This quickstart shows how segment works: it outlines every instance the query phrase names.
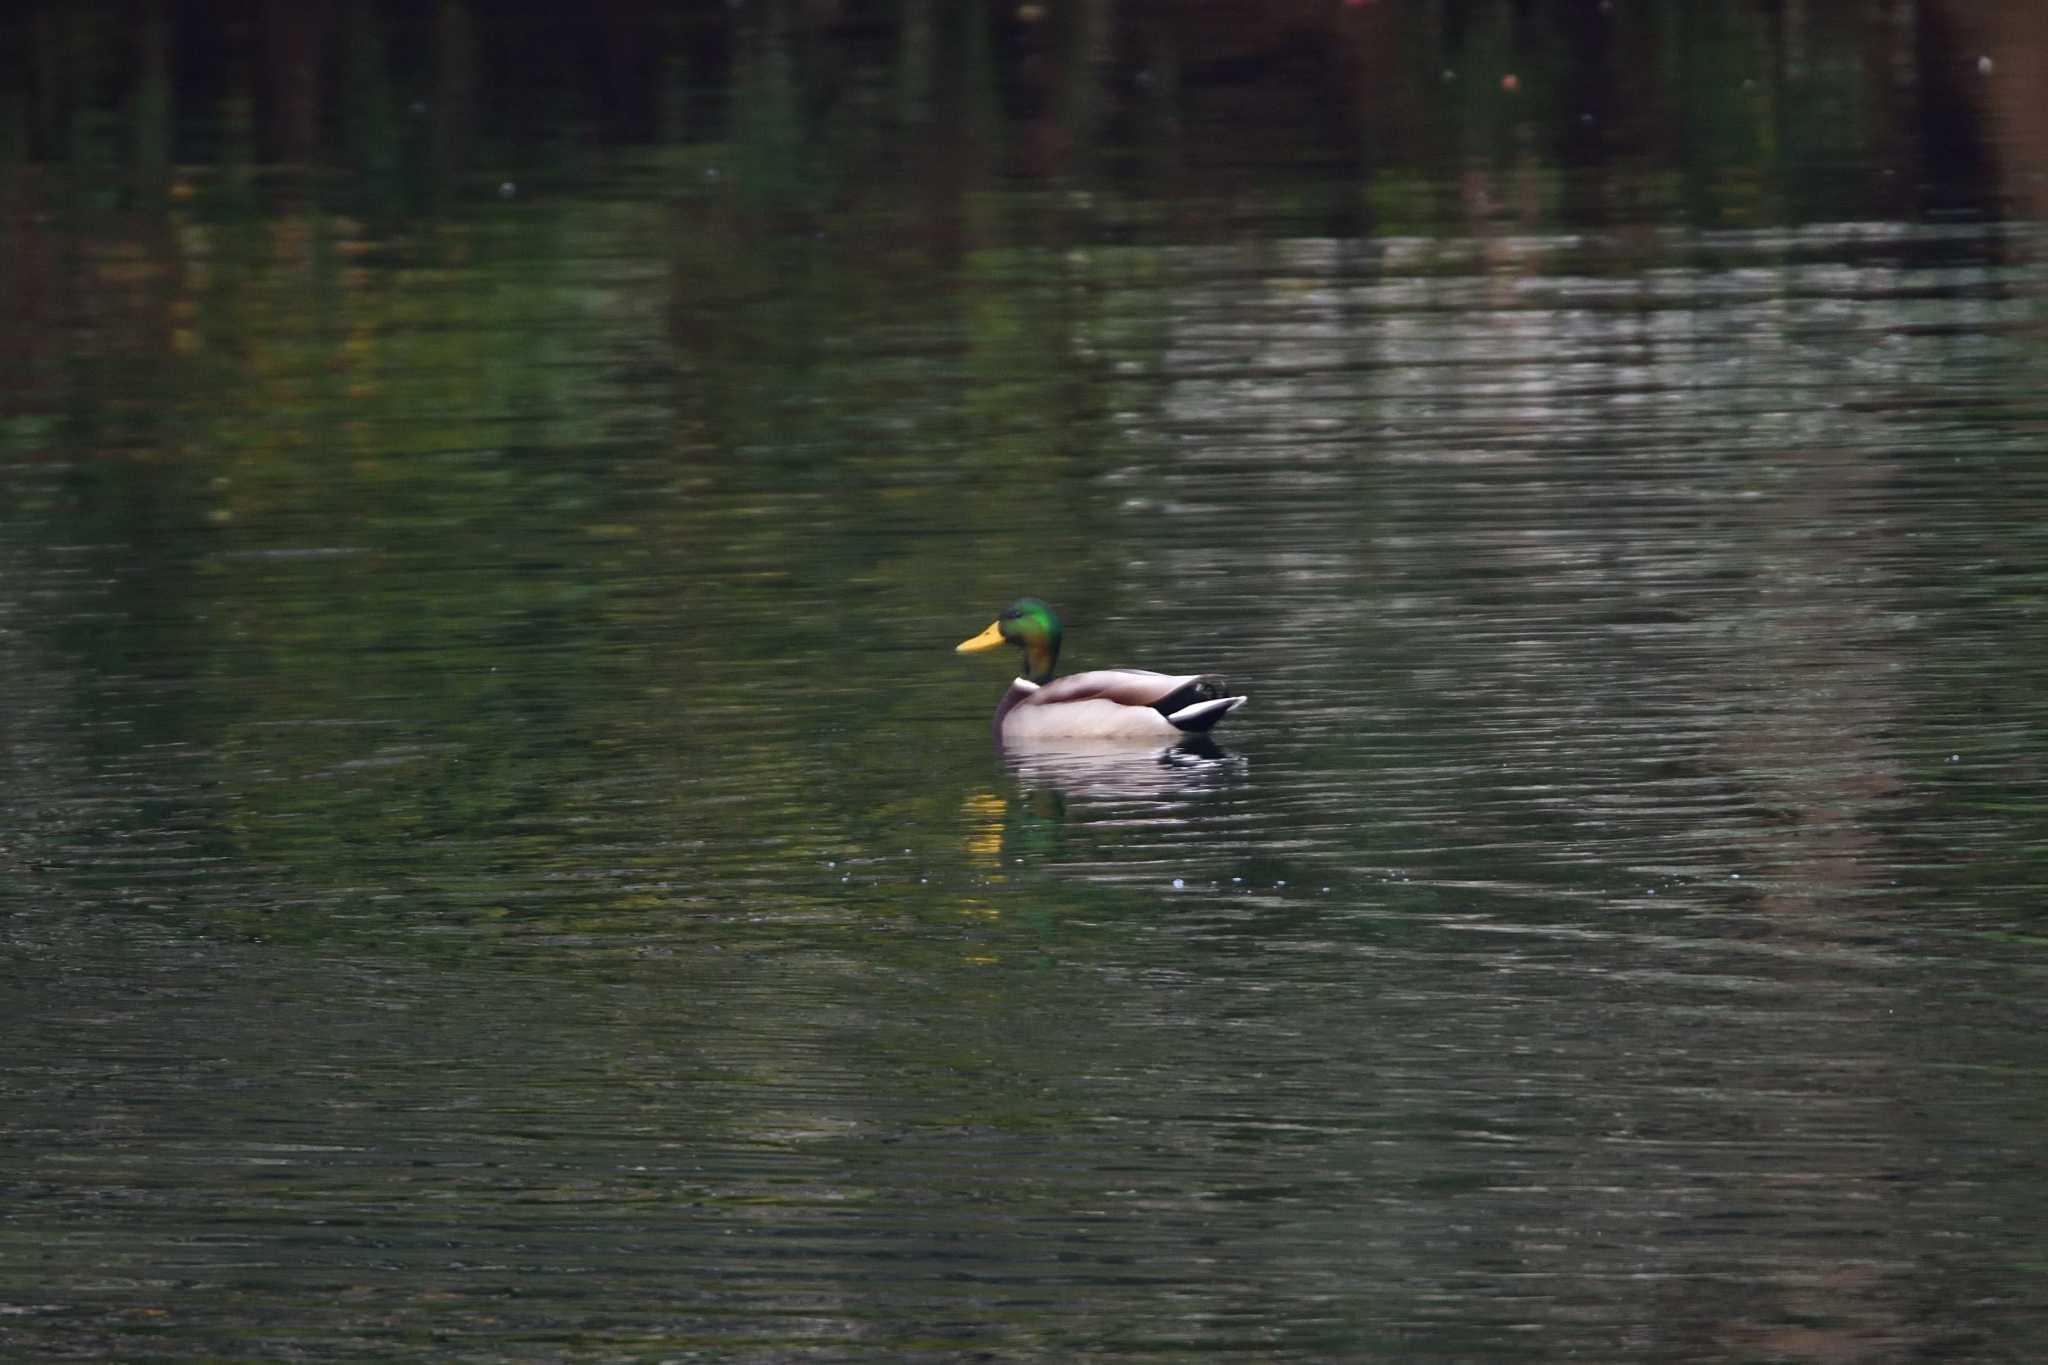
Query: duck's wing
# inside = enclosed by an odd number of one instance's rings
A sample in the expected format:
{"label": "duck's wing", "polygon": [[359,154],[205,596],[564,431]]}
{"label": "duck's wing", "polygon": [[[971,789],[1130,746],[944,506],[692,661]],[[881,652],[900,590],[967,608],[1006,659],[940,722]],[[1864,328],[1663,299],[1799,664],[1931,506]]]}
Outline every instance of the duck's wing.
{"label": "duck's wing", "polygon": [[1042,686],[1032,701],[1038,705],[1053,705],[1100,699],[1131,706],[1156,707],[1178,691],[1204,680],[1201,675],[1176,676],[1146,670],[1117,668],[1089,671],[1058,678]]}

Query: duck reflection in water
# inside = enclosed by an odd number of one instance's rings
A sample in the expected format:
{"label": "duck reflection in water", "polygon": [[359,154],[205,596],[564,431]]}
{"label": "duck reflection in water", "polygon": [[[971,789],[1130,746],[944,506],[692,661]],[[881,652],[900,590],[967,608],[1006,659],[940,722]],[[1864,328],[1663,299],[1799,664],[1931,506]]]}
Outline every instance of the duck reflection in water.
{"label": "duck reflection in water", "polygon": [[1066,847],[1067,833],[1079,826],[1142,828],[1169,839],[1167,831],[1216,819],[1229,803],[1216,799],[1243,782],[1249,764],[1243,756],[1227,753],[1205,737],[1193,737],[1171,745],[1072,741],[1001,746],[1001,758],[1016,782],[1009,797],[990,791],[973,792],[967,803],[968,852],[999,880],[1005,855],[1056,853]]}
{"label": "duck reflection in water", "polygon": [[1174,803],[1235,784],[1246,773],[1246,758],[1225,751],[1205,736],[1193,736],[1171,745],[1053,742],[1004,743],[1001,747],[1003,762],[1027,792],[1049,792],[1061,797],[1101,802]]}

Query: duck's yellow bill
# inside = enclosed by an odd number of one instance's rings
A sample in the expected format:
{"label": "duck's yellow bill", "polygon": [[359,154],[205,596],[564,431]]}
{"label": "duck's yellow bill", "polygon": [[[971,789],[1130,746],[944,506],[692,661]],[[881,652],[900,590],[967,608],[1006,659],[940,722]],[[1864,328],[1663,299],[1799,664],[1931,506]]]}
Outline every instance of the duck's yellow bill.
{"label": "duck's yellow bill", "polygon": [[956,646],[956,653],[979,652],[998,647],[1006,643],[1001,633],[999,622],[993,622],[980,633]]}

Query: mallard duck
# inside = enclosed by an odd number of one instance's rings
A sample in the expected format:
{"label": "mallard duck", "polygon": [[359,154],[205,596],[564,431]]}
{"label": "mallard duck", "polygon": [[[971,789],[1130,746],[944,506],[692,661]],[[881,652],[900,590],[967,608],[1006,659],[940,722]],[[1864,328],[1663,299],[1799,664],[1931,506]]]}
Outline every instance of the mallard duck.
{"label": "mallard duck", "polygon": [[1013,742],[1059,739],[1123,740],[1164,739],[1206,732],[1247,700],[1246,696],[1224,696],[1222,680],[1214,675],[1172,675],[1137,669],[1095,670],[1052,680],[1062,638],[1062,624],[1053,609],[1040,599],[1026,597],[1013,602],[984,631],[956,646],[956,653],[982,652],[1008,644],[1024,650],[1024,670],[1000,701],[993,720],[998,740]]}

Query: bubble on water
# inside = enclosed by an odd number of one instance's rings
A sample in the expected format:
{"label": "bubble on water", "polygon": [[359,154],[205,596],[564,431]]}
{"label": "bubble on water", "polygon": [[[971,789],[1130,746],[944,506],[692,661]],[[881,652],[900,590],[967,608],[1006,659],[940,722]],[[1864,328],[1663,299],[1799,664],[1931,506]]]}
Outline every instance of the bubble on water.
{"label": "bubble on water", "polygon": [[1185,884],[1182,878],[1177,877],[1173,879],[1172,886],[1176,889],[1183,889]]}

